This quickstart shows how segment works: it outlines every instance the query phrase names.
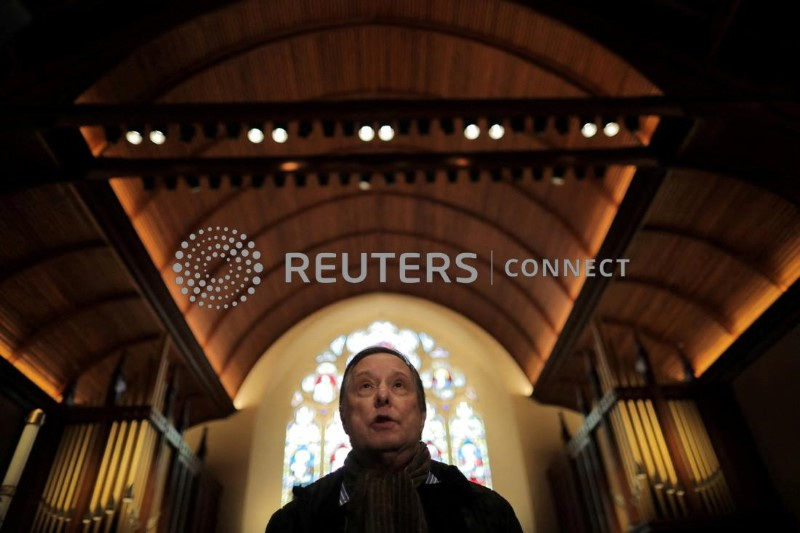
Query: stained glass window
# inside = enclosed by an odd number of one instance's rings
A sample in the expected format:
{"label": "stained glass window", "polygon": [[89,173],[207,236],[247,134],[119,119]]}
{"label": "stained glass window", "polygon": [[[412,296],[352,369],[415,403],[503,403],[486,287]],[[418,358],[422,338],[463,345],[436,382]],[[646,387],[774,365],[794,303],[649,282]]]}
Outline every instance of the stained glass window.
{"label": "stained glass window", "polygon": [[353,355],[366,347],[380,345],[391,347],[405,354],[420,373],[426,391],[427,411],[422,437],[435,460],[455,465],[472,481],[491,488],[491,476],[483,421],[476,409],[477,398],[463,373],[450,364],[448,351],[426,333],[403,329],[388,321],[376,321],[364,329],[339,336],[331,342],[326,350],[316,356],[314,370],[302,379],[299,387],[292,397],[293,416],[287,427],[284,460],[282,504],[291,500],[291,488],[295,485],[306,485],[341,467],[351,448],[349,440],[343,429],[338,410],[338,395],[345,366]]}

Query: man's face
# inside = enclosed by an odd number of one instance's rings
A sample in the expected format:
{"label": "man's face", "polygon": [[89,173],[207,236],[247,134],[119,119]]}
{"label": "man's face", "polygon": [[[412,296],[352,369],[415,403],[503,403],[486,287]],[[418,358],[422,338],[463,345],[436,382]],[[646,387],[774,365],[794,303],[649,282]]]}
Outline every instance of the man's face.
{"label": "man's face", "polygon": [[401,450],[414,446],[419,442],[425,418],[418,405],[414,379],[409,368],[398,357],[388,354],[377,353],[364,358],[351,370],[343,406],[342,420],[345,430],[349,436],[354,449],[375,452],[385,452]]}

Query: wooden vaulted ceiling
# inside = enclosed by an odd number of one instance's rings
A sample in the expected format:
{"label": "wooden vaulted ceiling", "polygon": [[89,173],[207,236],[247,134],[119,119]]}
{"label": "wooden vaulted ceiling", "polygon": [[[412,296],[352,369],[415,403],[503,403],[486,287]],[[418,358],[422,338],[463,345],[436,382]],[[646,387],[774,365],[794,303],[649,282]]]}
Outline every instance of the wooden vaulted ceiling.
{"label": "wooden vaulted ceiling", "polygon": [[[78,403],[96,405],[103,403],[115,368],[121,364],[130,389],[136,397],[144,392],[138,382],[157,367],[166,331],[123,264],[116,250],[72,186],[64,184],[22,191],[4,197],[0,218],[0,232],[3,236],[0,278],[0,347],[4,356],[48,394],[59,399],[70,393]],[[206,417],[220,409],[185,365],[174,344],[168,344],[167,355],[174,365],[175,383],[181,382],[177,398],[178,406],[190,397],[197,415]]]}
{"label": "wooden vaulted ceiling", "polygon": [[[264,350],[292,325],[325,305],[358,293],[380,290],[418,295],[462,312],[503,342],[532,381],[536,380],[580,289],[581,278],[511,279],[502,273],[500,258],[594,257],[629,183],[633,168],[613,168],[605,181],[570,182],[562,187],[529,179],[520,184],[488,182],[452,184],[441,178],[435,183],[376,185],[369,191],[359,191],[358,184],[296,187],[203,191],[193,194],[186,189],[145,191],[138,180],[116,180],[113,186],[155,263],[227,390],[233,395]],[[365,4],[330,5],[330,13],[304,11],[296,5],[247,3],[173,31],[132,56],[83,95],[80,101],[95,103],[157,98],[161,102],[280,101],[344,98],[426,97],[445,98],[636,96],[658,94],[658,90],[620,60],[580,34],[516,5],[493,4],[491,16],[475,4],[473,13],[444,4],[423,15],[387,5],[378,10]],[[266,256],[264,281],[245,306],[221,312],[199,308],[180,294],[171,269],[176,248],[191,232],[206,226],[231,226],[251,236]],[[460,253],[473,250],[481,257],[479,282],[472,284],[400,284],[397,260],[390,263],[389,283],[381,284],[374,274],[363,284],[285,284],[283,255],[290,251],[345,253],[397,251]],[[282,144],[254,145],[241,138],[210,143],[102,147],[101,131],[87,131],[87,137],[97,139],[93,150],[108,156],[146,157],[184,154],[187,149],[206,156],[270,154],[294,157],[315,154],[405,150],[493,150],[500,144],[485,137],[472,142],[459,135],[406,136],[374,148],[353,137],[325,138],[318,129],[311,137]],[[574,127],[569,137],[509,135],[500,147],[535,150],[555,145],[574,148],[591,145]],[[615,139],[595,138],[596,146],[630,146],[642,142],[626,132]],[[214,26],[213,37],[190,49],[187,42]],[[491,286],[488,269],[490,252],[498,259]],[[152,65],[155,48],[185,52],[155,55],[160,65]]]}
{"label": "wooden vaulted ceiling", "polygon": [[[611,166],[604,180],[568,180],[561,186],[531,179],[471,182],[463,172],[454,184],[440,174],[434,182],[374,181],[368,191],[356,183],[320,185],[313,175],[302,189],[292,184],[234,188],[227,179],[215,190],[204,177],[199,192],[179,181],[177,188],[146,190],[137,178],[112,179],[113,189],[168,292],[231,398],[263,352],[291,326],[322,307],[348,297],[377,290],[411,294],[440,303],[468,317],[500,341],[535,385],[542,374],[555,386],[542,398],[570,406],[581,366],[569,354],[592,346],[588,330],[581,326],[558,372],[544,372],[550,356],[562,349],[558,339],[581,309],[585,278],[510,278],[501,271],[504,258],[594,258],[621,222],[617,215],[635,181],[648,179],[629,166]],[[415,99],[659,96],[663,92],[621,57],[567,25],[514,2],[454,2],[323,2],[238,2],[180,24],[140,46],[84,90],[77,103],[275,102],[393,98]],[[662,377],[679,378],[678,346],[699,376],[772,304],[792,287],[800,274],[800,224],[796,200],[734,178],[682,168],[660,174],[663,181],[619,255],[631,259],[627,277],[611,280],[593,310],[621,348],[632,330],[640,332]],[[43,380],[55,395],[86,368],[129,340],[141,339],[144,352],[163,330],[119,261],[109,251],[102,223],[94,222],[70,186],[53,186],[4,199],[3,231],[27,244],[2,261],[8,276],[2,282],[4,356]],[[638,135],[584,139],[574,126],[569,135],[510,134],[500,141],[447,136],[435,129],[429,136],[407,135],[388,143],[364,143],[353,137],[324,137],[318,129],[302,141],[290,130],[290,143],[253,145],[242,138],[178,143],[173,130],[166,145],[108,145],[99,127],[82,129],[93,155],[107,158],[278,156],[293,160],[316,154],[522,150],[647,146],[659,120],[652,118]],[[244,305],[224,311],[199,308],[182,295],[171,268],[175,252],[188,235],[206,226],[229,226],[249,235],[264,258],[264,280]],[[479,280],[473,284],[399,284],[398,261],[390,261],[385,285],[372,275],[362,284],[287,284],[284,279],[284,252],[312,253],[411,252],[478,253]],[[34,298],[20,286],[50,287]],[[64,316],[62,308],[78,300],[84,306]]]}

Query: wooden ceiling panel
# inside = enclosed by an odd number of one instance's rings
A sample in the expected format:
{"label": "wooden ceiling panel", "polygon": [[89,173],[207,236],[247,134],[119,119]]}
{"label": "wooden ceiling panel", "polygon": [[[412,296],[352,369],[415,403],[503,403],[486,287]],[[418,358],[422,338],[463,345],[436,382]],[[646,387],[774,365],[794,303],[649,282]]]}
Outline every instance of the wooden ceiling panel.
{"label": "wooden ceiling panel", "polygon": [[597,311],[607,320],[612,319],[648,330],[661,339],[672,341],[673,345],[684,343],[688,354],[701,354],[715,351],[719,353],[736,338],[705,311],[676,298],[668,293],[645,286],[628,286],[623,283],[614,283],[607,289],[607,295]]}
{"label": "wooden ceiling panel", "polygon": [[680,298],[697,307],[708,309],[711,315],[720,317],[719,321],[733,334],[738,335],[749,325],[748,319],[752,313],[760,314],[769,303],[781,294],[780,289],[759,271],[744,263],[705,243],[686,239],[682,237],[644,230],[632,245],[629,254],[631,260],[629,272],[632,278],[652,283],[654,287],[661,287],[674,293],[676,298]]}
{"label": "wooden ceiling panel", "polygon": [[674,173],[662,189],[647,218],[645,227],[672,232],[690,239],[702,240],[757,270],[776,283],[781,290],[786,290],[800,274],[800,262],[796,259],[800,253],[800,218],[797,205],[754,186],[732,178],[704,173],[682,171]]}
{"label": "wooden ceiling panel", "polygon": [[[452,184],[440,175],[435,183],[398,183],[390,187],[378,182],[368,191],[360,191],[356,184],[321,187],[313,182],[301,189],[294,186],[231,190],[226,183],[218,192],[206,187],[194,194],[184,188],[143,193],[139,181],[116,180],[113,185],[164,280],[217,372],[229,374],[231,351],[238,353],[243,336],[251,335],[259,317],[279,306],[282,312],[294,307],[296,297],[284,281],[284,253],[292,251],[311,254],[327,251],[348,251],[353,258],[363,251],[417,251],[476,252],[484,262],[494,256],[496,275],[505,277],[503,266],[505,259],[548,259],[592,257],[616,212],[616,196],[630,181],[630,169],[615,169],[604,182],[570,180],[562,186],[528,180],[520,184],[481,182]],[[235,228],[249,236],[263,255],[263,282],[245,305],[219,313],[193,305],[181,293],[171,269],[180,242],[203,226]],[[503,310],[514,302],[515,318],[496,313],[490,318],[475,317],[468,306],[455,307],[487,329],[503,329],[494,323],[505,319],[532,340],[523,353],[532,352],[546,358],[581,286],[582,278],[539,278],[518,278],[508,285],[515,289],[502,290],[500,285],[487,295],[491,304]],[[425,294],[444,302],[452,286],[436,285]],[[295,310],[293,316],[305,316],[313,310],[308,307]],[[228,386],[244,377],[227,378]],[[283,332],[274,330],[270,337],[276,339]]]}
{"label": "wooden ceiling panel", "polygon": [[[152,352],[152,344],[163,335],[164,328],[141,293],[121,259],[71,186],[54,185],[20,192],[8,197],[8,208],[0,214],[3,238],[10,237],[15,245],[4,249],[0,261],[0,354],[54,398],[59,399],[69,384],[80,377],[77,392],[80,402],[102,403],[111,370],[119,353],[126,349],[131,357],[130,372],[131,386],[142,386],[138,381],[140,358]],[[198,411],[198,419],[218,416],[213,408]],[[189,376],[185,387],[199,394],[199,385]],[[173,361],[182,366],[181,357],[175,356]]]}
{"label": "wooden ceiling panel", "polygon": [[[212,191],[205,176],[200,192],[190,191],[182,180],[175,190],[144,191],[138,180],[115,180],[112,186],[169,291],[230,394],[234,394],[261,353],[295,323],[329,303],[361,293],[382,290],[417,294],[461,312],[495,336],[514,356],[527,376],[535,381],[582,286],[583,277],[508,278],[501,268],[505,259],[584,259],[596,255],[631,179],[634,168],[612,168],[604,181],[568,179],[562,187],[527,176],[521,183],[467,182],[466,171],[453,185],[441,174],[434,183],[374,183],[370,192],[358,191],[358,184],[318,186],[311,175],[308,186],[276,188],[270,181],[261,189],[232,190],[228,183]],[[136,50],[84,93],[77,102],[225,102],[360,99],[367,97],[449,98],[631,96],[660,94],[657,88],[608,50],[566,26],[519,5],[489,1],[399,4],[336,1],[305,10],[301,4],[280,0],[276,2],[243,1],[176,27]],[[415,251],[476,252],[481,258],[481,279],[475,285],[378,283],[297,285],[284,282],[283,254],[290,251],[321,252]],[[247,303],[218,314],[191,304],[181,292],[171,268],[180,243],[193,232],[208,226],[233,227],[249,236],[263,255],[264,279]],[[180,144],[171,130],[164,146],[119,144],[107,146],[98,128],[83,128],[94,155],[141,158],[193,156],[208,157],[281,155],[296,160],[311,154],[368,153],[391,151],[492,151],[501,146],[483,135],[476,141],[441,133],[436,125],[429,136],[410,135],[391,143],[363,143],[353,138],[324,138],[318,126],[307,139],[282,145],[223,139]],[[624,132],[613,138],[583,139],[575,117],[569,135],[507,135],[501,149],[602,148],[647,145],[652,128],[637,136]],[[153,330],[118,332],[116,318],[110,318],[109,337],[76,350],[76,355],[122,339],[146,335]],[[487,257],[495,258],[495,283],[487,286]]]}
{"label": "wooden ceiling panel", "polygon": [[[796,205],[769,192],[738,180],[700,172],[676,171],[667,177],[624,256],[630,259],[626,278],[615,278],[603,295],[596,312],[603,320],[610,338],[621,345],[616,350],[630,354],[626,364],[631,364],[635,349],[632,344],[633,332],[638,331],[649,353],[659,379],[673,381],[683,379],[683,369],[678,349],[680,345],[696,376],[701,375],[750,325],[798,279],[800,266],[800,219]],[[577,360],[572,360],[563,375],[578,380],[583,370]],[[587,328],[576,345],[576,352],[594,347]]]}
{"label": "wooden ceiling panel", "polygon": [[504,50],[457,36],[436,34],[428,30],[414,30],[371,23],[371,26],[334,29],[264,45],[190,75],[187,79],[159,97],[160,102],[305,100],[355,98],[379,94],[386,96],[419,98],[445,96],[455,98],[493,97],[582,96],[586,94],[580,77],[570,80]]}
{"label": "wooden ceiling panel", "polygon": [[57,259],[40,262],[0,284],[0,295],[4,300],[16,302],[15,309],[25,323],[32,327],[79,307],[83,303],[130,289],[130,280],[114,269],[118,261],[109,247],[105,244],[100,247],[82,249],[73,254],[61,256]]}
{"label": "wooden ceiling panel", "polygon": [[[51,187],[41,187],[9,195],[3,198],[3,207],[0,211],[0,232],[3,236],[3,244],[0,248],[0,262],[3,266],[0,276],[0,282],[42,262],[50,260],[56,260],[65,255],[75,254],[80,255],[87,249],[97,245],[96,230],[91,221],[84,216],[83,207],[75,196],[68,193],[68,187],[58,185]],[[30,228],[26,232],[20,231],[18,224],[20,220],[30,221]],[[65,225],[62,219],[66,216],[73,220],[75,225]]]}
{"label": "wooden ceiling panel", "polygon": [[[287,79],[287,71],[299,63],[323,72],[331,56],[346,48],[339,34],[375,31],[378,25],[384,35],[394,33],[401,37],[394,48],[398,53],[405,51],[404,62],[390,62],[391,56],[377,56],[368,77],[374,79],[389,69],[400,77],[404,72],[428,82],[423,93],[453,97],[441,91],[458,83],[468,86],[476,76],[453,70],[447,55],[476,43],[547,68],[561,78],[578,80],[585,92],[600,95],[633,95],[656,94],[657,89],[629,66],[595,42],[565,25],[516,4],[479,1],[464,4],[452,0],[431,5],[420,0],[404,4],[334,1],[308,9],[301,3],[282,0],[277,2],[242,2],[186,23],[142,46],[84,94],[79,101],[149,101],[157,99],[186,77],[270,43],[298,42],[265,63],[257,63],[251,69],[235,72],[232,78],[257,80],[261,74],[269,74],[273,65],[283,65],[273,80]],[[306,85],[318,88],[315,97],[336,92],[332,90],[347,71],[310,78]],[[444,38],[452,40],[449,45],[442,46],[445,55],[420,54],[419,50],[429,50],[419,40],[432,42]],[[372,53],[365,42],[354,39],[350,64],[358,64],[358,57]],[[237,97],[212,84],[204,89],[210,97],[222,102]],[[516,83],[510,73],[498,71],[494,78],[487,78],[498,88]],[[278,99],[297,99],[304,89],[296,79]],[[464,58],[465,69],[484,76],[494,70],[490,63],[480,67]],[[398,85],[391,78],[383,89],[391,91]],[[441,72],[458,73],[449,81],[442,77]]]}

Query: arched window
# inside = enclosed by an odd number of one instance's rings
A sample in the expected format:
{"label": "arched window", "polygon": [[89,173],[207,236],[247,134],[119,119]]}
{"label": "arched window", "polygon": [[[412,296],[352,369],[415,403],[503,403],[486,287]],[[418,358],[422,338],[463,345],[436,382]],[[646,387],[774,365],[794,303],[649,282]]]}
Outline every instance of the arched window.
{"label": "arched window", "polygon": [[346,456],[351,449],[349,439],[343,429],[338,410],[338,396],[345,367],[353,355],[366,347],[380,345],[391,347],[405,354],[420,373],[426,391],[427,415],[422,437],[429,449],[433,459],[455,465],[472,481],[491,488],[491,476],[483,422],[476,408],[477,397],[463,373],[450,364],[449,352],[426,333],[399,328],[391,322],[378,321],[361,330],[337,337],[331,342],[326,350],[316,356],[314,371],[303,378],[292,398],[293,416],[287,427],[284,460],[282,504],[291,500],[291,490],[294,485],[306,485],[342,466]]}

